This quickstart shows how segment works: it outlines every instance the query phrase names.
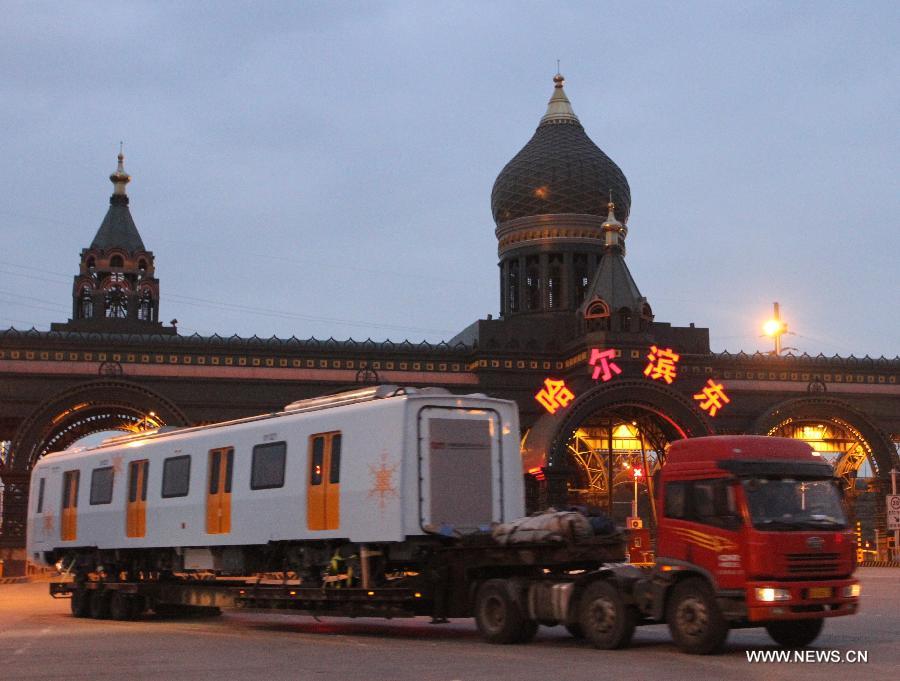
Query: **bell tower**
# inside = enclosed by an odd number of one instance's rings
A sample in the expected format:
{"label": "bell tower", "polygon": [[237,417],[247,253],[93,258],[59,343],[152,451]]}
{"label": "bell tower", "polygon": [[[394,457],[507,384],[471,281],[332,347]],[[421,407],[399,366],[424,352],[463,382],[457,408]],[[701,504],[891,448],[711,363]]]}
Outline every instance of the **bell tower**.
{"label": "bell tower", "polygon": [[129,198],[125,189],[131,178],[124,170],[124,156],[120,148],[117,170],[109,176],[114,188],[108,211],[89,247],[81,251],[79,272],[74,276],[72,317],[67,323],[50,325],[53,331],[91,331],[111,333],[150,334],[176,334],[175,327],[164,327],[159,320],[159,280],[155,277],[154,254],[146,249],[129,210]]}

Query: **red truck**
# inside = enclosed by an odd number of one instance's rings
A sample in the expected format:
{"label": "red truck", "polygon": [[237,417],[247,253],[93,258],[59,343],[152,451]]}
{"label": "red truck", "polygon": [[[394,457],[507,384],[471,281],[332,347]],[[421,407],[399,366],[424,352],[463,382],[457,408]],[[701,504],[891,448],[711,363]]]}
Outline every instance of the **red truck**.
{"label": "red truck", "polygon": [[860,585],[852,576],[855,569],[855,541],[842,506],[841,489],[833,477],[832,466],[806,444],[796,440],[758,436],[717,436],[676,441],[670,446],[655,487],[658,518],[657,561],[650,574],[633,578],[625,585],[628,595],[645,619],[667,622],[677,645],[687,652],[708,653],[721,647],[730,628],[764,627],[776,642],[789,648],[809,645],[821,632],[825,618],[854,614],[858,610]]}

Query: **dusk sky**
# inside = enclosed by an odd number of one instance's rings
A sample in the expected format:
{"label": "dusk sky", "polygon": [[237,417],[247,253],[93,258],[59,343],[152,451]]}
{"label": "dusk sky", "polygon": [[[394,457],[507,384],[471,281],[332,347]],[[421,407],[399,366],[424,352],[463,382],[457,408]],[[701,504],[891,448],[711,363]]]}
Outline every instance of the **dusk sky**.
{"label": "dusk sky", "polygon": [[441,341],[499,309],[497,250],[489,199],[496,174],[532,136],[553,89],[552,78],[559,58],[568,96],[588,135],[623,169],[633,192],[625,261],[660,322],[709,327],[713,351],[769,351],[760,329],[776,300],[792,332],[783,343],[814,355],[900,355],[900,46],[900,5],[896,2],[688,3],[444,2],[394,3],[4,2],[0,35],[2,151],[0,158],[0,328],[46,329],[70,318],[72,278],[107,209],[120,139],[124,139],[131,211],[145,244],[155,255],[163,321],[177,318],[181,334]]}

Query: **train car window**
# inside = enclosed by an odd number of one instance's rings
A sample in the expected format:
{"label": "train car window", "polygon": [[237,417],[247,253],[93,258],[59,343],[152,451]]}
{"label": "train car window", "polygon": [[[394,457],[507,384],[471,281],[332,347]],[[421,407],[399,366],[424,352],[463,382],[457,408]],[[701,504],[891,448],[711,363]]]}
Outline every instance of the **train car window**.
{"label": "train car window", "polygon": [[256,445],[252,449],[251,490],[278,488],[284,487],[286,456],[286,441]]}
{"label": "train car window", "polygon": [[137,469],[138,467],[137,462],[132,462],[130,465],[131,470],[129,484],[128,501],[133,502],[137,501],[137,492],[138,480]]}
{"label": "train car window", "polygon": [[222,452],[219,450],[214,450],[210,452],[210,461],[209,490],[209,494],[217,494],[219,490],[219,481],[221,461],[221,456]]}
{"label": "train car window", "polygon": [[91,477],[90,505],[98,505],[111,503],[113,494],[114,474],[114,470],[112,466],[93,469]]}
{"label": "train car window", "polygon": [[63,493],[62,508],[77,508],[78,496],[78,490],[80,474],[78,470],[64,472],[63,483]]}
{"label": "train car window", "polygon": [[324,436],[318,436],[313,438],[312,449],[310,477],[310,485],[318,485],[322,483],[323,475],[324,452],[325,444],[325,440]]}
{"label": "train car window", "polygon": [[163,476],[161,496],[167,498],[186,496],[189,490],[191,455],[182,455],[184,456],[171,457],[164,460],[163,469]]}
{"label": "train car window", "polygon": [[329,479],[329,483],[340,483],[340,468],[341,446],[341,441],[342,437],[340,433],[332,435],[332,441],[330,461]]}
{"label": "train car window", "polygon": [[39,514],[43,512],[44,496],[45,490],[45,486],[46,478],[40,478],[39,481],[38,498],[36,512]]}
{"label": "train car window", "polygon": [[665,517],[677,519],[686,519],[688,515],[687,500],[687,490],[685,482],[671,482],[666,484],[665,489],[665,498],[664,513]]}
{"label": "train car window", "polygon": [[225,493],[231,493],[232,489],[233,462],[234,454],[233,448],[229,448],[226,453],[226,465],[224,489]]}

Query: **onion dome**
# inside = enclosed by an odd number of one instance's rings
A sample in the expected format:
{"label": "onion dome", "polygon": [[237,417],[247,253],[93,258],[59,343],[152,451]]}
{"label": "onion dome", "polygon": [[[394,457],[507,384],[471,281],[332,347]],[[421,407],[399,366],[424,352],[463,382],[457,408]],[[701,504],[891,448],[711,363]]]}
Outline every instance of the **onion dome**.
{"label": "onion dome", "polygon": [[128,207],[129,200],[125,188],[132,178],[124,171],[124,154],[119,150],[117,170],[110,175],[110,180],[114,185],[114,191],[110,199],[110,206],[104,219],[91,244],[90,249],[107,250],[117,247],[132,253],[146,250]]}
{"label": "onion dome", "polygon": [[622,171],[586,134],[563,89],[564,77],[558,73],[554,78],[555,87],[546,112],[532,138],[501,171],[494,184],[491,200],[495,224],[522,217],[552,214],[584,214],[605,217],[610,193],[616,204],[616,218],[623,223],[627,222],[630,206],[630,188]]}

